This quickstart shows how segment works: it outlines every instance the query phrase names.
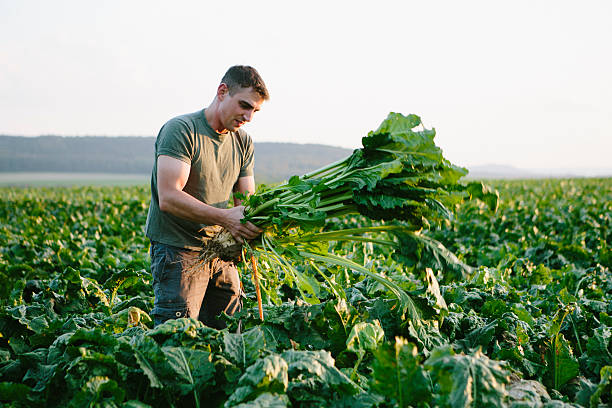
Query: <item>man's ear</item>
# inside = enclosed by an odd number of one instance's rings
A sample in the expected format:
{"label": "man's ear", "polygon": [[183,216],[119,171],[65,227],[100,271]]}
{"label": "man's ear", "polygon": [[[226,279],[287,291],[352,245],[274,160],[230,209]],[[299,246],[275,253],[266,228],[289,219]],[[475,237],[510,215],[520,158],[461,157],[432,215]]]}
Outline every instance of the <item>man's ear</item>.
{"label": "man's ear", "polygon": [[225,95],[229,94],[229,90],[226,84],[225,83],[221,83],[218,87],[217,92],[217,97],[219,100],[223,100],[225,96]]}

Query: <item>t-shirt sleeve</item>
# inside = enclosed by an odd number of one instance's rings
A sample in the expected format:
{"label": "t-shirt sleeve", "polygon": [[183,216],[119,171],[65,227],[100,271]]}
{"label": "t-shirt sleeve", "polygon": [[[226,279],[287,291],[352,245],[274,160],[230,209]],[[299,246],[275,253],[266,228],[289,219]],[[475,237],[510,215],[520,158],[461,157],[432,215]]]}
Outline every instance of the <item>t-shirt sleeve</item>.
{"label": "t-shirt sleeve", "polygon": [[242,163],[239,175],[239,177],[254,176],[254,148],[251,137],[245,132],[243,137],[244,145],[244,149],[242,153]]}
{"label": "t-shirt sleeve", "polygon": [[190,129],[186,122],[178,118],[174,118],[167,122],[160,131],[158,138],[157,145],[156,156],[165,155],[175,158],[187,163],[191,163],[193,156],[193,136],[194,132]]}

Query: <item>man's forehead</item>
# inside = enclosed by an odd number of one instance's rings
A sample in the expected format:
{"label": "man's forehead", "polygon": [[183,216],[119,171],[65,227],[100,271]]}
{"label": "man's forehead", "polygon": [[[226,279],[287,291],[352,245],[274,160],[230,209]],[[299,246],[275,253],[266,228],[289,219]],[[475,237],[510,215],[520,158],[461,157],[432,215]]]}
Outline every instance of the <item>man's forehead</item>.
{"label": "man's forehead", "polygon": [[255,107],[259,107],[263,103],[264,99],[262,96],[251,87],[247,88],[242,88],[235,93],[234,97],[242,101],[246,102]]}

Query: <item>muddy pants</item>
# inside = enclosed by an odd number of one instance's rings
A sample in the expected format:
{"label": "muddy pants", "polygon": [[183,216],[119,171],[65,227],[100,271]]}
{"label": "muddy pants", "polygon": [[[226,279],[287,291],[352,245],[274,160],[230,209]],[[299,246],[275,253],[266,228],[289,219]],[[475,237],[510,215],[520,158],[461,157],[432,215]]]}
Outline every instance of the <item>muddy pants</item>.
{"label": "muddy pants", "polygon": [[190,317],[198,319],[208,326],[220,329],[225,328],[225,323],[216,317],[224,310],[230,316],[241,309],[241,289],[238,271],[234,263],[215,259],[194,271],[193,267],[198,258],[199,252],[176,247],[152,241],[150,249],[154,296],[154,307],[151,313],[155,326],[168,320],[183,317]]}

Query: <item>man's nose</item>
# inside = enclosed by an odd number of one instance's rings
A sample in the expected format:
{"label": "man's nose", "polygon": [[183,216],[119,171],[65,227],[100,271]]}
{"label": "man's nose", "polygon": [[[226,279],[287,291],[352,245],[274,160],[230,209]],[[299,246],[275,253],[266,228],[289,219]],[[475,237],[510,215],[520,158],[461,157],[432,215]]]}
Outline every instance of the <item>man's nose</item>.
{"label": "man's nose", "polygon": [[246,111],[243,115],[243,120],[246,122],[250,122],[253,116],[254,112],[253,110],[248,110],[250,111]]}

